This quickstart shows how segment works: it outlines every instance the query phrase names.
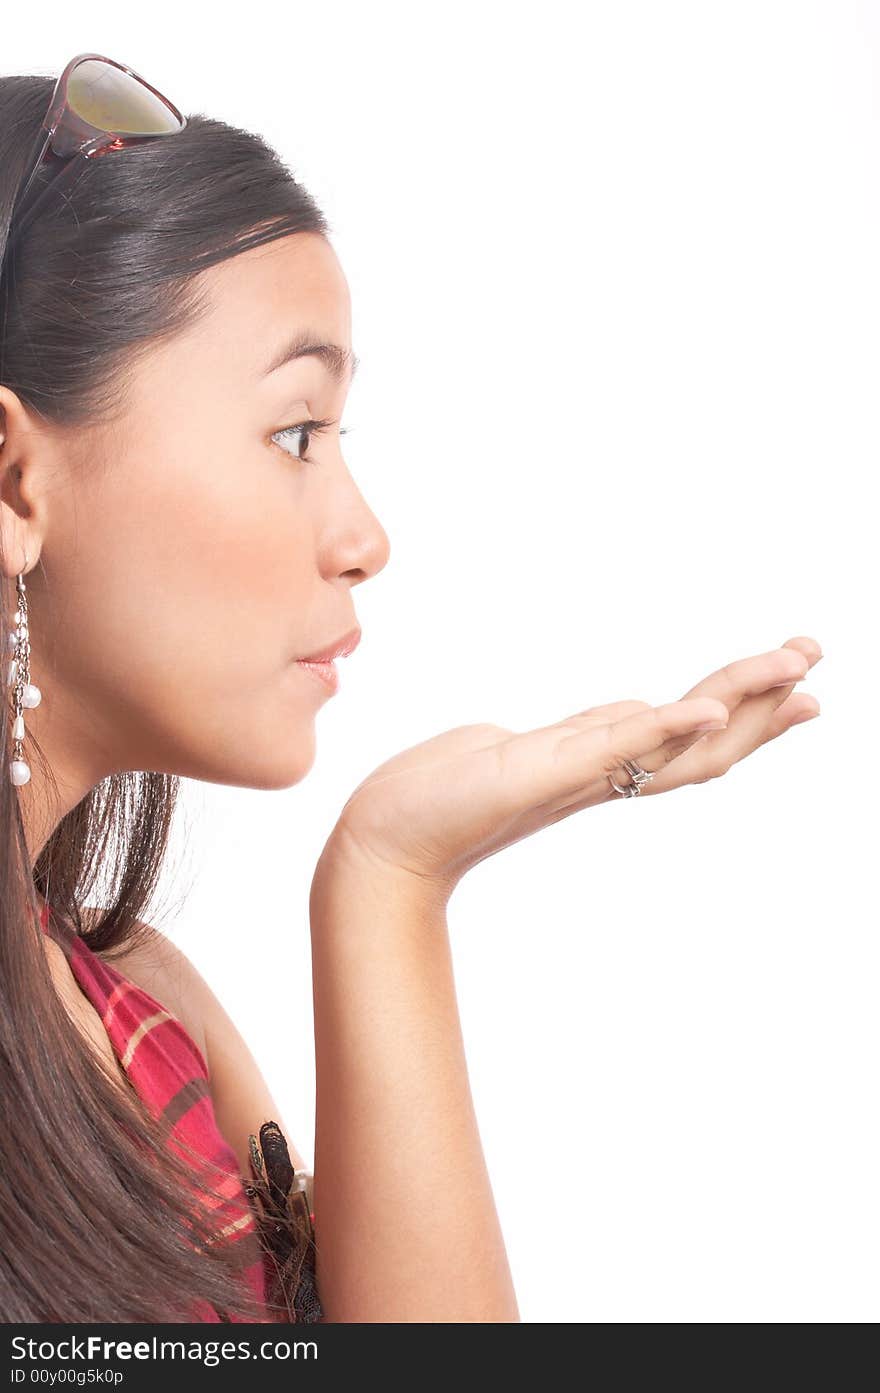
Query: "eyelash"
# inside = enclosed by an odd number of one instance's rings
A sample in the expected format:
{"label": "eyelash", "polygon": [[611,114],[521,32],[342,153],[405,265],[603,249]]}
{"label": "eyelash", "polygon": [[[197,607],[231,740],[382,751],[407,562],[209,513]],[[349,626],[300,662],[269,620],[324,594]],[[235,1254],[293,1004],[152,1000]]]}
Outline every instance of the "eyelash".
{"label": "eyelash", "polygon": [[[307,438],[312,435],[319,434],[331,428],[335,423],[331,420],[310,420],[283,428],[274,433],[272,439],[278,436],[298,434],[301,438],[304,434]],[[307,453],[291,456],[305,462],[314,463]],[[340,426],[339,435],[348,433],[349,428]],[[284,452],[290,454],[289,450]]]}

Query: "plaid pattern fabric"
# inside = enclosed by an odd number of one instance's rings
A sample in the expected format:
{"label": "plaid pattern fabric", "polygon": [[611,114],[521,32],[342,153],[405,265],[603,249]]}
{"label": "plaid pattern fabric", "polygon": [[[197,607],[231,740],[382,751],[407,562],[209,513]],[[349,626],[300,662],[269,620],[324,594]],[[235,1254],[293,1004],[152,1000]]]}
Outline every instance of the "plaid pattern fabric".
{"label": "plaid pattern fabric", "polygon": [[[75,979],[100,1016],[121,1065],[134,1088],[156,1115],[164,1114],[172,1128],[172,1138],[181,1137],[205,1159],[205,1173],[198,1181],[208,1207],[217,1209],[218,1239],[232,1242],[257,1228],[255,1212],[246,1192],[235,1154],[218,1129],[211,1098],[207,1065],[202,1052],[180,1022],[162,1004],[99,957],[73,928],[54,919],[49,930],[47,906],[41,913],[41,925],[63,949]],[[247,1281],[262,1302],[267,1298],[266,1256],[246,1269]],[[219,1322],[221,1318],[208,1303],[196,1303],[187,1319],[196,1322]]]}

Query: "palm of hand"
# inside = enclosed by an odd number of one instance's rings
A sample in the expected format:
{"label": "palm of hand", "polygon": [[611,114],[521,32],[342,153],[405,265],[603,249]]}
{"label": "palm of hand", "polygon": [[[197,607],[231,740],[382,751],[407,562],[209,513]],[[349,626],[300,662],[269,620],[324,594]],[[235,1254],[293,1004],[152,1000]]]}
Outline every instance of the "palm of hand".
{"label": "palm of hand", "polygon": [[[330,838],[335,851],[377,870],[408,873],[449,894],[467,870],[504,847],[583,808],[618,797],[607,777],[628,783],[621,761],[632,758],[655,775],[640,797],[720,776],[746,755],[817,711],[814,699],[792,694],[794,685],[823,654],[814,640],[799,637],[768,653],[727,665],[691,689],[682,700],[657,707],[638,701],[624,701],[580,711],[548,726],[521,733],[490,724],[465,725],[443,732],[392,757],[372,771],[350,795]],[[696,729],[700,723],[720,718],[728,721],[727,727],[710,735]]]}

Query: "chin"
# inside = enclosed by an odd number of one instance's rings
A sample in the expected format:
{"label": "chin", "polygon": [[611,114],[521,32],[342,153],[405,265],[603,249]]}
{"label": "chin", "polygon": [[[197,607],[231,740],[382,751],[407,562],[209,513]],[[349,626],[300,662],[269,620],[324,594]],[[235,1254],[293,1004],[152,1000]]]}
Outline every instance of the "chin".
{"label": "chin", "polygon": [[202,749],[187,751],[181,742],[171,761],[153,767],[198,781],[253,789],[280,790],[294,786],[303,780],[314,766],[316,755],[316,734],[313,720],[263,722],[254,717],[249,733],[241,733],[238,725],[233,733],[226,735],[221,745],[214,737],[202,742]]}
{"label": "chin", "polygon": [[316,756],[315,740],[300,741],[296,749],[285,752],[279,744],[266,754],[266,759],[257,766],[252,763],[248,774],[234,781],[248,787],[269,790],[279,790],[292,787],[301,782],[313,768]]}

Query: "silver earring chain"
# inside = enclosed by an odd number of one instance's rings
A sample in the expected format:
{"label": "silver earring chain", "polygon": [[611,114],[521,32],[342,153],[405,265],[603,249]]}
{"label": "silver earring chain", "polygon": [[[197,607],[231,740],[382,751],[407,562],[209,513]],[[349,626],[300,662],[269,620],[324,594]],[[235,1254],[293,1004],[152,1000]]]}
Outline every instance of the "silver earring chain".
{"label": "silver earring chain", "polygon": [[13,749],[9,769],[11,782],[18,787],[26,783],[31,779],[31,770],[24,757],[23,747],[25,738],[24,709],[34,708],[40,704],[41,692],[30,680],[30,649],[28,623],[28,608],[24,576],[29,563],[25,552],[24,571],[17,576],[16,581],[18,603],[14,618],[15,628],[8,637],[12,654],[6,684],[11,687],[14,718],[12,732]]}

